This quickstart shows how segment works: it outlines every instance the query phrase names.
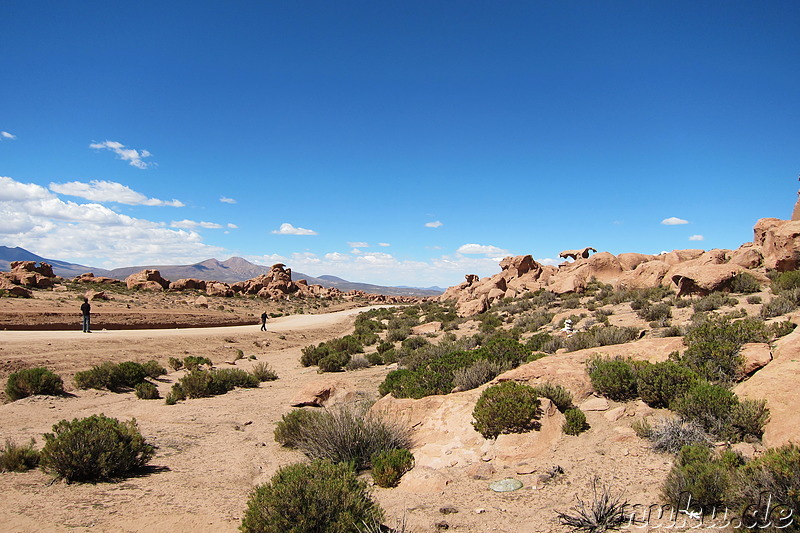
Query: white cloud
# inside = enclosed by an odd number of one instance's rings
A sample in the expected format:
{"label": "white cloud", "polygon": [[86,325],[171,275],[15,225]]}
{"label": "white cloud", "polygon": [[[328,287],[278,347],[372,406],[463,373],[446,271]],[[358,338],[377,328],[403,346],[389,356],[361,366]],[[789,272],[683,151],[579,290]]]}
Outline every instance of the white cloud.
{"label": "white cloud", "polygon": [[425,223],[425,227],[433,228],[437,228],[443,226],[443,223],[437,220],[438,221],[436,221]]}
{"label": "white cloud", "polygon": [[226,226],[227,228],[232,229],[238,229],[238,227],[237,225],[232,223],[228,223]]}
{"label": "white cloud", "polygon": [[273,230],[272,233],[274,234],[291,235],[317,235],[317,232],[313,230],[298,227],[296,228],[291,224],[287,223],[283,223],[278,230]]}
{"label": "white cloud", "polygon": [[202,221],[198,222],[186,219],[180,221],[171,221],[170,226],[175,228],[192,229],[198,228],[213,229],[218,229],[223,227],[222,225],[215,223],[208,222]]}
{"label": "white cloud", "polygon": [[558,266],[564,260],[560,261],[555,259],[549,258],[546,258],[542,259],[537,259],[536,261],[541,264],[543,265]]}
{"label": "white cloud", "polygon": [[234,199],[223,196],[221,197],[220,197],[219,201],[223,203],[234,204],[235,204],[238,202]]}
{"label": "white cloud", "polygon": [[4,131],[0,131],[0,139],[3,139],[12,140],[16,139],[16,136],[8,132]]}
{"label": "white cloud", "polygon": [[346,262],[350,260],[350,258],[348,255],[336,252],[325,254],[324,260],[338,263],[342,262]]}
{"label": "white cloud", "polygon": [[508,254],[508,251],[491,245],[469,244],[465,244],[458,248],[457,253],[464,254],[496,255],[501,255]]}
{"label": "white cloud", "polygon": [[384,247],[389,247],[392,245],[388,243],[384,243],[382,242],[377,244],[379,245],[377,246]]}
{"label": "white cloud", "polygon": [[353,248],[364,248],[369,247],[369,244],[365,242],[348,242],[348,246],[349,246]]}
{"label": "white cloud", "polygon": [[689,237],[689,240],[692,241],[703,241],[705,236],[697,234],[699,235],[693,235]]}
{"label": "white cloud", "polygon": [[78,203],[59,199],[54,193],[39,185],[22,183],[6,177],[0,177],[0,240],[10,246],[20,246],[40,255],[93,266],[109,268],[151,263],[190,263],[209,258],[224,252],[223,248],[204,244],[200,235],[194,231],[169,229],[162,223],[126,216],[96,203]]}
{"label": "white cloud", "polygon": [[670,217],[661,221],[661,224],[666,225],[682,225],[690,223],[686,220],[681,219],[676,217]]}
{"label": "white cloud", "polygon": [[98,202],[113,202],[130,205],[185,207],[183,203],[175,199],[167,201],[154,198],[150,198],[119,183],[101,180],[93,180],[88,183],[75,181],[61,184],[55,183],[50,183],[49,188],[56,193],[74,196]]}
{"label": "white cloud", "polygon": [[350,253],[355,255],[359,255],[363,253],[361,250],[357,248],[353,248],[350,252]]}
{"label": "white cloud", "polygon": [[115,153],[121,159],[129,162],[130,165],[141,169],[145,169],[155,164],[153,163],[145,163],[142,159],[149,157],[153,154],[146,150],[138,150],[127,148],[121,143],[114,141],[105,141],[101,143],[94,142],[90,144],[90,148],[98,149],[107,149]]}

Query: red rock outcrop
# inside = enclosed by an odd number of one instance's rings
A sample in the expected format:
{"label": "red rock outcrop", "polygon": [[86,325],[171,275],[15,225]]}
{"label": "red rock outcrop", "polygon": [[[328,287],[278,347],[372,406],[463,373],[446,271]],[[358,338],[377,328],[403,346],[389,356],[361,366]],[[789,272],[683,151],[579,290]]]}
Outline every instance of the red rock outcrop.
{"label": "red rock outcrop", "polygon": [[169,288],[170,291],[197,290],[204,291],[206,288],[206,281],[192,278],[185,278],[170,283]]}
{"label": "red rock outcrop", "polygon": [[106,277],[99,277],[94,275],[94,274],[90,272],[88,273],[84,273],[77,277],[73,278],[73,281],[79,283],[85,283],[108,284],[118,284],[122,282],[117,279]]}
{"label": "red rock outcrop", "polygon": [[768,269],[774,269],[780,271],[796,270],[800,265],[800,221],[793,220],[789,221],[772,218],[766,218],[758,221],[754,229],[754,243],[761,247],[761,252],[764,258],[764,266]]}
{"label": "red rock outcrop", "polygon": [[127,288],[134,289],[157,291],[162,291],[168,289],[170,284],[169,280],[162,278],[158,270],[150,269],[147,269],[133,274],[127,277],[125,281]]}
{"label": "red rock outcrop", "polygon": [[[44,289],[53,287],[56,283],[58,278],[55,275],[50,264],[42,262],[37,266],[36,262],[32,261],[14,261],[10,263],[11,272],[1,272],[0,277],[6,280],[10,283],[8,290],[14,285],[23,287]],[[30,291],[16,291],[16,296],[29,297]]]}

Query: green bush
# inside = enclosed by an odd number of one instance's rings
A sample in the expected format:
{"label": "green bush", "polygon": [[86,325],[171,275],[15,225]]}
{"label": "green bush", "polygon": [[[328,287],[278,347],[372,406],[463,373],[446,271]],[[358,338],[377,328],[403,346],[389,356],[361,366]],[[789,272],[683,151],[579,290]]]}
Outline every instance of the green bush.
{"label": "green bush", "polygon": [[766,406],[766,400],[745,399],[738,402],[734,408],[727,422],[729,426],[727,432],[724,436],[733,440],[741,440],[748,436],[755,437],[760,439],[763,434],[764,428],[769,418],[769,410]]}
{"label": "green bush", "polygon": [[307,464],[294,464],[280,468],[268,483],[256,487],[250,496],[240,530],[245,533],[351,533],[362,523],[379,523],[383,518],[383,511],[369,496],[365,482],[360,480],[348,465],[332,463],[324,459]]}
{"label": "green bush", "polygon": [[718,309],[724,306],[733,306],[738,304],[738,300],[722,292],[713,292],[700,298],[693,303],[693,308],[696,313],[706,312]]}
{"label": "green bush", "polygon": [[585,332],[579,332],[575,333],[563,341],[564,347],[568,352],[595,347],[627,343],[639,337],[639,329],[630,327],[604,326],[598,325]]}
{"label": "green bush", "polygon": [[625,401],[637,397],[637,380],[633,365],[630,361],[617,358],[615,359],[597,359],[590,361],[587,368],[593,386],[597,392],[615,401]]}
{"label": "green bush", "polygon": [[766,342],[768,338],[767,328],[762,320],[751,318],[733,321],[727,318],[711,316],[703,319],[688,330],[684,338],[687,350],[678,357],[679,361],[694,371],[703,378],[713,382],[732,382],[742,377],[743,359],[739,354],[742,344],[753,342]]}
{"label": "green bush", "polygon": [[60,395],[64,393],[62,378],[45,367],[37,367],[20,370],[9,375],[5,388],[5,392],[7,396],[12,402],[28,396],[40,394],[43,395]]}
{"label": "green bush", "polygon": [[115,371],[115,379],[119,387],[133,388],[144,381],[148,374],[144,366],[139,363],[131,361],[127,361],[118,364]]}
{"label": "green bush", "polygon": [[777,274],[772,280],[772,286],[773,292],[785,291],[800,288],[800,270],[794,270],[792,271],[787,271]]}
{"label": "green bush", "polygon": [[530,354],[530,350],[525,346],[521,344],[517,341],[509,338],[493,338],[485,343],[481,348],[479,356],[512,368],[519,366],[524,359]]}
{"label": "green bush", "polygon": [[760,282],[751,274],[747,272],[742,272],[732,277],[730,284],[730,290],[735,293],[749,294],[759,292],[761,288]]}
{"label": "green bush", "polygon": [[[304,347],[301,351],[301,364],[306,367],[308,366],[321,365],[321,361],[327,359],[324,365],[327,370],[321,370],[324,372],[329,371],[341,371],[343,366],[348,362],[351,355],[364,352],[363,346],[357,338],[351,335],[340,338],[336,338],[322,343],[317,346],[312,345]],[[342,363],[337,365],[338,360]]]}
{"label": "green bush", "polygon": [[767,303],[763,305],[760,312],[760,316],[763,318],[770,318],[784,315],[795,310],[797,306],[795,302],[786,297],[781,295],[772,299]]}
{"label": "green bush", "polygon": [[393,343],[384,341],[380,343],[377,347],[377,351],[379,354],[383,354],[385,352],[394,348],[394,344]]}
{"label": "green bush", "polygon": [[350,355],[340,352],[335,352],[324,357],[318,361],[319,372],[340,372],[344,370],[344,366],[350,361],[351,357]]}
{"label": "green bush", "polygon": [[264,362],[257,362],[254,366],[249,372],[260,382],[273,381],[278,379],[278,375],[271,367],[268,363]]}
{"label": "green bush", "polygon": [[201,356],[186,356],[183,360],[183,365],[187,370],[192,371],[199,369],[200,366],[205,365],[210,368],[214,365],[209,358]]}
{"label": "green bush", "polygon": [[371,457],[372,471],[372,476],[376,485],[384,488],[388,488],[397,486],[402,476],[414,467],[414,458],[412,453],[406,449],[395,449],[380,452],[375,454]]}
{"label": "green bush", "polygon": [[167,370],[156,361],[154,360],[150,360],[142,365],[145,372],[147,376],[153,379],[156,379],[161,376],[167,374]]}
{"label": "green bush", "polygon": [[425,346],[430,345],[430,341],[423,337],[419,336],[412,336],[405,339],[401,342],[401,348],[409,351],[424,347]]}
{"label": "green bush", "polygon": [[224,394],[237,387],[246,388],[253,388],[258,387],[260,382],[257,377],[243,370],[226,368],[227,369],[199,370],[194,370],[182,377],[178,383],[185,394],[188,398],[198,398]]}
{"label": "green bush", "polygon": [[100,365],[96,365],[89,370],[77,372],[74,377],[75,385],[80,389],[106,389],[114,391],[124,388],[130,389],[143,382],[147,376],[145,368],[139,363],[129,361],[117,364],[110,362],[105,362]]}
{"label": "green bush", "polygon": [[638,317],[649,322],[654,321],[664,321],[672,316],[670,304],[664,303],[657,303],[651,304],[650,303],[635,311]]}
{"label": "green bush", "polygon": [[81,419],[63,420],[54,425],[51,433],[44,434],[45,444],[41,452],[41,466],[43,470],[69,482],[74,481],[102,481],[122,477],[147,464],[154,454],[155,448],[147,443],[139,431],[134,418],[124,423],[100,414]]}
{"label": "green bush", "polygon": [[175,371],[179,370],[183,368],[183,361],[175,357],[170,357],[168,361],[168,365]]}
{"label": "green bush", "polygon": [[784,320],[784,321],[772,323],[769,327],[769,331],[772,337],[776,339],[784,336],[789,334],[796,328],[796,324],[788,320]]}
{"label": "green bush", "polygon": [[[790,443],[778,448],[769,449],[761,456],[749,462],[740,469],[736,484],[734,503],[738,508],[747,510],[746,523],[759,528],[768,527],[768,522],[772,520],[772,526],[779,530],[797,531],[797,523],[792,524],[791,519],[797,520],[800,515],[800,446]],[[763,495],[769,493],[773,506],[779,502],[784,508],[786,519],[782,520],[776,509],[768,509],[769,502]]]}
{"label": "green bush", "polygon": [[144,382],[139,384],[135,388],[135,393],[138,399],[159,399],[160,395],[156,386],[149,382]]}
{"label": "green bush", "polygon": [[519,433],[538,428],[539,408],[540,402],[533,387],[509,381],[485,389],[477,402],[473,411],[473,427],[486,438],[494,438],[503,433]]}
{"label": "green bush", "polygon": [[383,365],[384,361],[382,356],[380,352],[372,352],[366,354],[366,358],[370,365]]}
{"label": "green bush", "polygon": [[505,367],[499,362],[483,359],[479,359],[467,367],[456,369],[453,374],[453,384],[455,388],[461,391],[471,390],[492,380],[498,375],[506,370],[510,369],[510,365]]}
{"label": "green bush", "polygon": [[174,405],[177,401],[181,401],[186,400],[187,396],[181,384],[179,383],[174,383],[169,393],[165,400],[167,405]]}
{"label": "green bush", "polygon": [[[670,504],[676,509],[687,509],[693,511],[709,510],[715,507],[722,508],[726,501],[733,482],[737,459],[729,452],[720,457],[714,457],[712,450],[708,447],[703,445],[688,445],[681,449],[676,463],[668,475],[662,487],[662,495],[665,501]],[[691,505],[687,500],[691,495]]]}
{"label": "green bush", "polygon": [[367,411],[365,405],[342,405],[334,408],[313,412],[313,414],[295,414],[296,411],[285,416],[276,428],[276,440],[287,443],[303,452],[312,459],[328,459],[336,463],[346,462],[358,469],[367,468],[373,454],[384,451],[411,447],[410,429],[396,420],[392,420],[380,414]]}
{"label": "green bush", "polygon": [[34,448],[35,442],[32,438],[27,445],[21,446],[10,440],[6,440],[4,448],[0,452],[0,472],[21,472],[35,468],[39,464],[40,458],[40,452]]}
{"label": "green bush", "polygon": [[542,383],[533,387],[538,397],[545,397],[551,400],[560,411],[564,413],[569,409],[573,407],[573,398],[571,393],[564,387],[558,384],[546,383]]}
{"label": "green bush", "polygon": [[677,398],[683,396],[689,388],[698,378],[697,374],[688,368],[671,361],[641,365],[636,372],[638,394],[645,403],[654,408],[666,408]]}
{"label": "green bush", "polygon": [[673,403],[672,408],[686,419],[695,421],[707,431],[719,437],[728,432],[730,419],[739,402],[734,393],[724,387],[700,380],[692,384],[685,394]]}
{"label": "green bush", "polygon": [[751,295],[746,298],[746,302],[749,304],[758,304],[762,303],[762,299],[761,296],[757,295]]}
{"label": "green bush", "polygon": [[563,432],[568,435],[578,435],[587,429],[588,429],[588,426],[585,415],[579,408],[569,408],[564,411],[565,421],[562,426]]}

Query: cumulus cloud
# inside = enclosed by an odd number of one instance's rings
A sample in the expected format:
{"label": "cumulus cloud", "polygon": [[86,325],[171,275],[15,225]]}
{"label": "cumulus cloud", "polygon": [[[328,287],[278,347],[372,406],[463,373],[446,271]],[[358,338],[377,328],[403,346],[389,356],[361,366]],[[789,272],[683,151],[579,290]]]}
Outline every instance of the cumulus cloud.
{"label": "cumulus cloud", "polygon": [[234,204],[235,204],[238,202],[234,199],[223,196],[221,197],[220,197],[219,201],[223,203]]}
{"label": "cumulus cloud", "polygon": [[501,255],[508,254],[508,251],[492,245],[469,244],[465,244],[458,248],[457,253],[464,254],[496,255]]}
{"label": "cumulus cloud", "polygon": [[225,226],[230,229],[238,229],[238,227],[237,225],[232,223],[229,223]]}
{"label": "cumulus cloud", "polygon": [[352,247],[353,248],[362,248],[369,247],[369,244],[365,242],[348,242],[348,246]]}
{"label": "cumulus cloud", "polygon": [[224,252],[223,248],[205,245],[197,232],[185,229],[169,229],[165,224],[123,215],[97,203],[80,203],[62,200],[47,188],[34,184],[22,183],[7,177],[0,177],[0,241],[12,246],[20,246],[41,255],[94,266],[109,268],[147,263],[159,263],[167,260],[177,263],[190,263],[209,258]]}
{"label": "cumulus cloud", "polygon": [[4,131],[0,131],[0,139],[5,140],[12,140],[16,139],[16,136],[8,132]]}
{"label": "cumulus cloud", "polygon": [[144,169],[154,165],[154,163],[147,163],[142,160],[152,155],[148,150],[138,150],[130,148],[126,148],[123,144],[115,141],[105,141],[101,143],[92,142],[89,146],[94,149],[106,149],[112,151],[121,159],[128,162],[133,167]]}
{"label": "cumulus cloud", "polygon": [[438,221],[436,221],[425,223],[425,227],[433,228],[437,228],[442,226],[443,224],[442,222],[437,220]]}
{"label": "cumulus cloud", "polygon": [[661,221],[661,224],[666,225],[682,225],[690,223],[687,220],[681,219],[677,217],[670,217]]}
{"label": "cumulus cloud", "polygon": [[278,230],[273,230],[272,233],[274,234],[289,235],[317,235],[317,232],[313,230],[298,227],[294,227],[291,223],[283,223]]}
{"label": "cumulus cloud", "polygon": [[49,188],[54,192],[98,202],[113,202],[130,205],[185,207],[182,202],[175,199],[168,201],[148,197],[119,183],[101,180],[93,180],[88,183],[74,181],[61,184],[57,183],[50,183]]}
{"label": "cumulus cloud", "polygon": [[170,226],[175,228],[192,229],[198,228],[211,229],[218,229],[224,227],[221,225],[216,223],[201,221],[199,222],[185,219],[181,221],[171,221]]}
{"label": "cumulus cloud", "polygon": [[378,243],[378,246],[383,247],[388,247],[392,246],[388,243],[380,242],[382,243]]}
{"label": "cumulus cloud", "polygon": [[338,263],[342,262],[346,262],[350,260],[350,257],[346,254],[336,252],[328,253],[324,255],[324,260]]}
{"label": "cumulus cloud", "polygon": [[689,237],[689,240],[692,241],[702,241],[704,240],[704,236],[702,235],[696,234],[698,235],[693,235]]}

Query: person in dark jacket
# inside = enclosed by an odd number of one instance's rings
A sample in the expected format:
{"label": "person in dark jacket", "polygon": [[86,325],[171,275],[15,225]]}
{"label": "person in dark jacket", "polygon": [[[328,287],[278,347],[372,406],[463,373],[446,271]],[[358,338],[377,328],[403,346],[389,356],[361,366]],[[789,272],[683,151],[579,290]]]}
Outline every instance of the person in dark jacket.
{"label": "person in dark jacket", "polygon": [[266,331],[267,312],[266,311],[262,313],[261,318],[261,331]]}
{"label": "person in dark jacket", "polygon": [[90,326],[90,311],[91,307],[88,301],[88,298],[84,297],[84,302],[80,308],[82,313],[83,323],[83,333],[91,333]]}

